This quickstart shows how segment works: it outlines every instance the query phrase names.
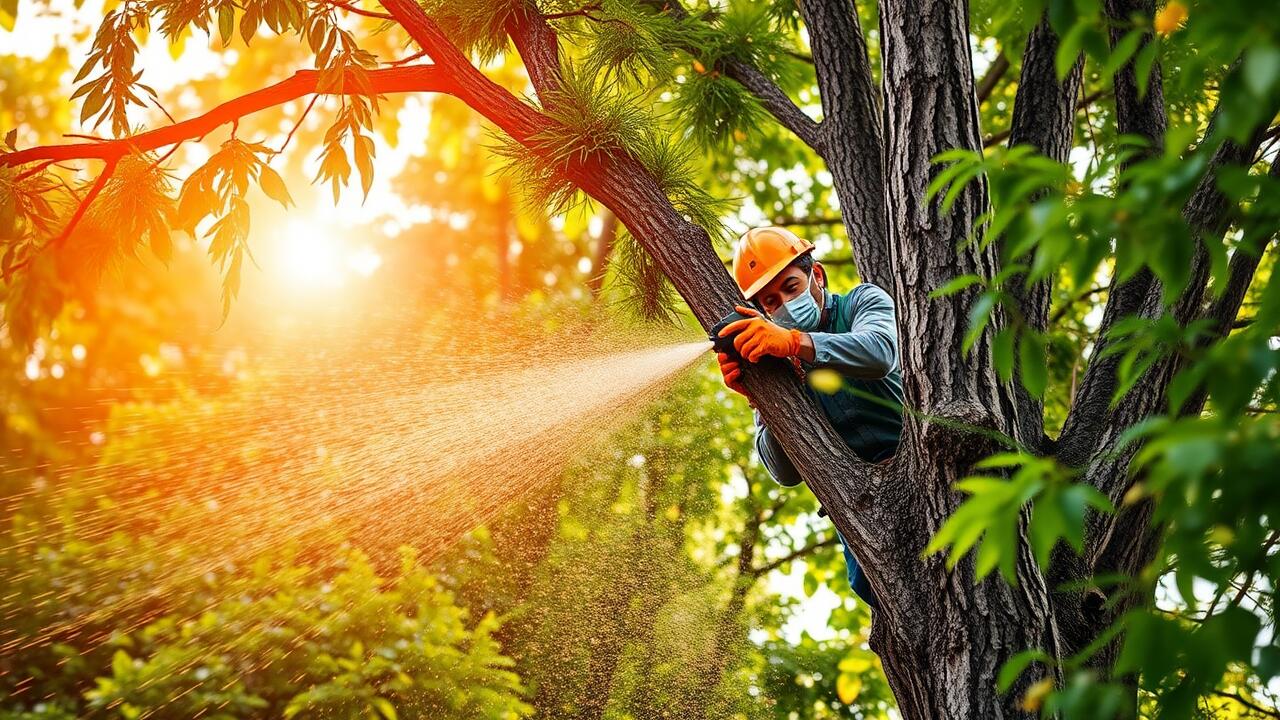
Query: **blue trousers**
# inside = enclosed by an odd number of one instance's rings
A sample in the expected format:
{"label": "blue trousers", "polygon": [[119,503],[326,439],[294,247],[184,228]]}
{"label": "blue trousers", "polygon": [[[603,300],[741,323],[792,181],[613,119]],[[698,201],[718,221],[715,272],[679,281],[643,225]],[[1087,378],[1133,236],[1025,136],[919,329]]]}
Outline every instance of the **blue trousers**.
{"label": "blue trousers", "polygon": [[853,592],[873,609],[878,609],[878,602],[870,583],[855,557],[850,550],[842,535],[837,531],[846,563],[848,581]]}

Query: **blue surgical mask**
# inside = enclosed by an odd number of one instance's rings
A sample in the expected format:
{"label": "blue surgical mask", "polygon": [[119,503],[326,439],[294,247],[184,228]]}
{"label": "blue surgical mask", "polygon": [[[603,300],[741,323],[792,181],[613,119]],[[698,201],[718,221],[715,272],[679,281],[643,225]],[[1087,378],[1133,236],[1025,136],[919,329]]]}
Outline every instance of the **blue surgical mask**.
{"label": "blue surgical mask", "polygon": [[784,328],[809,332],[817,329],[821,320],[821,308],[811,292],[812,288],[813,276],[811,272],[804,291],[795,297],[784,302],[772,315],[773,321]]}

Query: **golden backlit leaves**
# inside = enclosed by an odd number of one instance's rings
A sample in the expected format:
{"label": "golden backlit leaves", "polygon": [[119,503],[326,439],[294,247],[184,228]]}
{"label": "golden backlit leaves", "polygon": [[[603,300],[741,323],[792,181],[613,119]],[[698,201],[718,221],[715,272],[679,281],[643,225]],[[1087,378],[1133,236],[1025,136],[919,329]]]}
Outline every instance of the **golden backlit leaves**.
{"label": "golden backlit leaves", "polygon": [[1189,15],[1188,7],[1177,0],[1172,0],[1157,12],[1154,18],[1153,25],[1156,32],[1162,35],[1168,36],[1179,30],[1185,23]]}

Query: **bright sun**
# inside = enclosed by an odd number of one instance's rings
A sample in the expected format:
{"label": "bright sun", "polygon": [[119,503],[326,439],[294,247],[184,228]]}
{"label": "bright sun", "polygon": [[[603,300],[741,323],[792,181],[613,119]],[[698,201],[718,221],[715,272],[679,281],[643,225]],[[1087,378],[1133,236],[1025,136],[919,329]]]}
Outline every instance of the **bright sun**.
{"label": "bright sun", "polygon": [[287,224],[282,235],[276,262],[281,274],[290,284],[300,288],[334,288],[342,286],[352,274],[367,278],[381,266],[382,258],[369,246],[353,247],[346,235],[318,223],[294,218]]}

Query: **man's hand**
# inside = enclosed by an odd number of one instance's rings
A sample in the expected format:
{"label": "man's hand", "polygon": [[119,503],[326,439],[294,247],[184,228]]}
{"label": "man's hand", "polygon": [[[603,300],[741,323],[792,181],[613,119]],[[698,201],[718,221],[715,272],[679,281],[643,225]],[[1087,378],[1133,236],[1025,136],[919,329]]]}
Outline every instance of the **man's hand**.
{"label": "man's hand", "polygon": [[734,344],[739,353],[750,362],[757,362],[766,355],[786,358],[798,355],[801,348],[801,332],[785,329],[762,317],[759,312],[747,307],[739,306],[735,308],[739,313],[752,317],[732,322],[719,332],[721,337],[735,333]]}
{"label": "man's hand", "polygon": [[725,385],[730,389],[749,398],[745,389],[741,383],[741,369],[738,362],[725,353],[717,353],[717,357],[724,381]]}

